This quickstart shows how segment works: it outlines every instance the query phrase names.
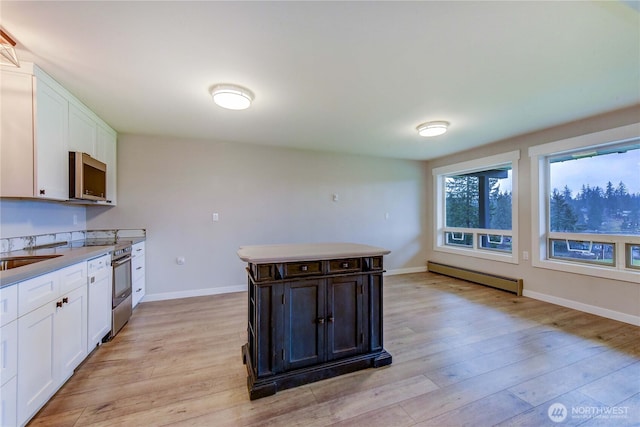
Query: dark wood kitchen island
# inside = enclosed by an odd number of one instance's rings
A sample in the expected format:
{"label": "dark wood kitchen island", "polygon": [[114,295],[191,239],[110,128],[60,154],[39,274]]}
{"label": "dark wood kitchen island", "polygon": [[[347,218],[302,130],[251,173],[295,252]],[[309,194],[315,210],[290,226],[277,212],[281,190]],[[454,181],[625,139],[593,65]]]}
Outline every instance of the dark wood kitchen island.
{"label": "dark wood kitchen island", "polygon": [[248,342],[242,348],[243,363],[247,365],[249,394],[251,400],[275,394],[277,391],[371,367],[380,367],[392,363],[392,357],[383,347],[383,318],[382,313],[383,279],[383,256],[391,252],[382,248],[354,243],[321,243],[251,246],[241,247],[236,254],[248,265]]}

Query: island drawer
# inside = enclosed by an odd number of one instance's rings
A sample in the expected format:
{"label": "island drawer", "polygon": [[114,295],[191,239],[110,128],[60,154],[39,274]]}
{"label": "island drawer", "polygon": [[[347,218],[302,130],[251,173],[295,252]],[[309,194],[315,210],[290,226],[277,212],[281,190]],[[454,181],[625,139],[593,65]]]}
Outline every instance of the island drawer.
{"label": "island drawer", "polygon": [[335,259],[329,261],[329,272],[331,273],[348,272],[361,271],[361,258],[346,258],[344,259]]}
{"label": "island drawer", "polygon": [[275,264],[254,264],[249,264],[249,269],[251,270],[251,274],[255,281],[277,280],[277,270]]}
{"label": "island drawer", "polygon": [[377,257],[372,257],[366,258],[364,259],[365,263],[365,270],[369,271],[376,270],[382,270],[383,268],[383,259],[382,255]]}
{"label": "island drawer", "polygon": [[314,275],[319,275],[323,274],[322,261],[310,261],[306,262],[296,262],[288,263],[284,264],[284,278],[305,276]]}

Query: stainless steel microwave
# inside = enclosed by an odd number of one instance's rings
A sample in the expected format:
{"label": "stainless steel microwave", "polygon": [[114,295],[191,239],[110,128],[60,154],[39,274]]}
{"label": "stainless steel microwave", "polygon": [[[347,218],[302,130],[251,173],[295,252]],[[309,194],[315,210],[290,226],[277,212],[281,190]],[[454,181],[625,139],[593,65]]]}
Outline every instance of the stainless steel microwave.
{"label": "stainless steel microwave", "polygon": [[69,154],[69,199],[76,199],[98,201],[106,201],[106,179],[107,169],[106,164],[93,158],[88,154],[80,152],[72,151]]}

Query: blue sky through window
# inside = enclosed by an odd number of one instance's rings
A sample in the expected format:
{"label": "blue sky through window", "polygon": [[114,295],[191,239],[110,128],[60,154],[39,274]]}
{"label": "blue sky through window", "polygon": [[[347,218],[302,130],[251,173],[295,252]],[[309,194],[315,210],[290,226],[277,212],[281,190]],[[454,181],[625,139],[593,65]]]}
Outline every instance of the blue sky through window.
{"label": "blue sky through window", "polygon": [[598,186],[604,190],[610,180],[615,189],[622,180],[630,194],[640,194],[640,149],[634,149],[621,154],[617,153],[607,154],[555,163],[551,163],[550,172],[551,191],[555,188],[562,192],[566,184],[572,192],[573,198],[581,191],[583,185],[588,185],[592,188]]}

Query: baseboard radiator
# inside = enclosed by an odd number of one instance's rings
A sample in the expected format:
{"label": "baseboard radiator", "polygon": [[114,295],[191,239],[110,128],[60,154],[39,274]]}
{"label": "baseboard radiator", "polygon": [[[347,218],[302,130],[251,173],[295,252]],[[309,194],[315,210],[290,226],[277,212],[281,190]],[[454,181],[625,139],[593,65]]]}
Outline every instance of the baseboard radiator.
{"label": "baseboard radiator", "polygon": [[480,284],[514,293],[519,296],[522,296],[523,283],[523,279],[516,279],[467,269],[433,262],[427,260],[427,265],[428,271]]}

